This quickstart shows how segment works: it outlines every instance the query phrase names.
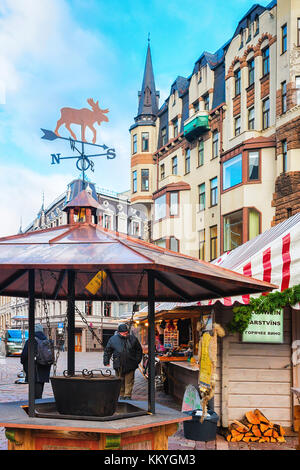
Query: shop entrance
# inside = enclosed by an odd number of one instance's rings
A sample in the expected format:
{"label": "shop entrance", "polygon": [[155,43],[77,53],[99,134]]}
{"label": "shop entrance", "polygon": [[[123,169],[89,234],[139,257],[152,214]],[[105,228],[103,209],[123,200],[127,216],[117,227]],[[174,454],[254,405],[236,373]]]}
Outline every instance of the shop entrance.
{"label": "shop entrance", "polygon": [[75,352],[82,352],[82,336],[81,332],[79,333],[75,333]]}

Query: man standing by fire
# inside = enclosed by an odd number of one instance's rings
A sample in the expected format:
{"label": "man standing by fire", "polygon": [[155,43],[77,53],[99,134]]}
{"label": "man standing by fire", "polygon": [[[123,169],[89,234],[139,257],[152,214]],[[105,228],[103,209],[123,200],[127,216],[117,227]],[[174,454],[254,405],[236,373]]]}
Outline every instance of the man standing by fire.
{"label": "man standing by fire", "polygon": [[135,371],[138,367],[138,365],[142,358],[142,348],[137,338],[129,332],[129,328],[127,324],[120,324],[117,331],[115,333],[109,340],[104,351],[103,362],[104,366],[109,366],[110,359],[113,357],[113,367],[116,371],[116,375],[121,378],[122,382],[121,386],[120,395],[120,399],[131,399],[131,396],[134,384],[134,379]]}

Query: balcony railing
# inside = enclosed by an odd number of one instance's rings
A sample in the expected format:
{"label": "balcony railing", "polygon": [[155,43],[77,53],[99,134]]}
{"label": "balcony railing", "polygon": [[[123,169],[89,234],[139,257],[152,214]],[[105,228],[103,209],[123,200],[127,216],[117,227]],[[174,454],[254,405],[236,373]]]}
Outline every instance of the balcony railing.
{"label": "balcony railing", "polygon": [[184,122],[184,136],[188,141],[192,141],[198,137],[202,134],[206,132],[210,129],[209,124],[208,112],[206,111],[201,111],[194,115],[192,116]]}

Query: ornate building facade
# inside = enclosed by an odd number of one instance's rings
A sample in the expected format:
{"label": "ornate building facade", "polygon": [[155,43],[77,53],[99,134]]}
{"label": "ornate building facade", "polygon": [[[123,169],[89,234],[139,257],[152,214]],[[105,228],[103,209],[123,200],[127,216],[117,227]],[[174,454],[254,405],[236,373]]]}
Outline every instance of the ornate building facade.
{"label": "ornate building facade", "polygon": [[[65,192],[57,198],[46,208],[43,204],[36,217],[24,231],[24,233],[42,230],[68,224],[67,214],[64,210],[67,204],[71,203],[83,189],[87,190],[94,199],[97,206],[97,213],[92,222],[97,223],[108,229],[139,238],[147,238],[148,228],[148,218],[141,205],[130,203],[127,193],[119,193],[101,188],[97,188],[95,184],[90,182],[86,187],[81,179],[75,179],[68,186]],[[88,323],[83,322],[80,314],[76,313],[75,324],[76,351],[90,351],[99,349],[99,344],[88,329],[87,324],[92,328],[95,333],[105,344],[116,329],[122,315],[132,311],[133,303],[119,302],[90,302],[76,301],[76,306]],[[36,321],[41,322],[46,330],[48,324],[47,315],[50,323],[52,339],[59,345],[67,310],[67,303],[63,301],[46,301],[46,309],[43,300],[36,300]],[[0,333],[10,327],[21,326],[20,319],[15,317],[28,317],[28,299],[0,297]]]}
{"label": "ornate building facade", "polygon": [[209,261],[238,246],[299,211],[300,168],[300,5],[298,0],[273,0],[265,7],[255,4],[239,22],[231,38],[216,53],[203,52],[195,63],[190,77],[178,76],[172,85],[168,99],[158,108],[150,50],[148,46],[142,90],[139,94],[138,114],[131,128],[131,201],[147,203],[151,226],[151,240],[161,246]]}

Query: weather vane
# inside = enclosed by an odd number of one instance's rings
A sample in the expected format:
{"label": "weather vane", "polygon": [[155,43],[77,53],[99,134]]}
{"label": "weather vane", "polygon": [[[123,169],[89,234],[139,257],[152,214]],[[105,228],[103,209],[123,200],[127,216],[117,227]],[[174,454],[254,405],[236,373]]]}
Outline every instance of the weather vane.
{"label": "weather vane", "polygon": [[[67,156],[62,157],[60,153],[51,154],[52,160],[51,164],[60,164],[60,160],[71,159],[77,159],[76,166],[78,170],[82,172],[83,182],[85,179],[85,172],[89,169],[94,172],[94,163],[91,158],[102,156],[106,156],[108,160],[116,157],[115,149],[109,147],[104,144],[102,145],[96,144],[97,133],[95,128],[93,126],[94,122],[100,125],[102,121],[108,122],[108,117],[105,115],[110,111],[107,109],[100,109],[98,100],[96,103],[93,99],[86,100],[92,109],[85,108],[79,109],[75,109],[66,107],[61,109],[61,116],[57,123],[56,128],[54,132],[50,130],[42,129],[43,133],[42,139],[52,141],[58,139],[65,140],[69,142],[72,151],[76,151],[79,155]],[[87,155],[85,152],[85,145],[87,145],[103,149],[104,153],[91,154]],[[77,138],[70,126],[72,124],[76,124],[81,126],[81,140],[77,140]],[[72,136],[70,137],[61,137],[58,132],[63,123]],[[85,136],[86,126],[93,132],[93,142],[91,143],[86,141]],[[79,149],[75,144],[81,144],[81,149]]]}

